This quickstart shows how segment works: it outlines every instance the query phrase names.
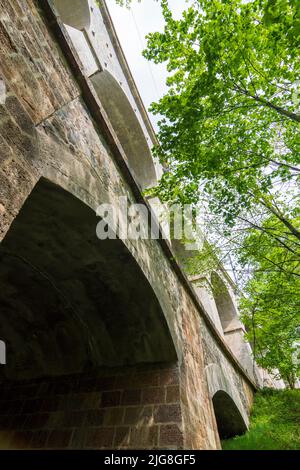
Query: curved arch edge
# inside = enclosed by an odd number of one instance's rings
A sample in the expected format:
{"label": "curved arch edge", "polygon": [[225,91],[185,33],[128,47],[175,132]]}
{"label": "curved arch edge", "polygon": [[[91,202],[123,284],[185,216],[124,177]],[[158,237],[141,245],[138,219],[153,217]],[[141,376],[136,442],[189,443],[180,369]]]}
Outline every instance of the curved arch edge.
{"label": "curved arch edge", "polygon": [[90,9],[88,0],[53,0],[53,3],[60,17],[62,22],[67,25],[79,30],[87,29],[90,27],[91,19]]}
{"label": "curved arch edge", "polygon": [[122,146],[128,161],[128,164],[142,189],[147,189],[157,184],[157,176],[151,151],[146,139],[144,132],[137,116],[125,92],[113,75],[105,69],[93,75],[90,79],[100,100]]}
{"label": "curved arch edge", "polygon": [[222,326],[224,333],[234,330],[243,328],[242,324],[239,318],[237,310],[235,306],[231,295],[226,284],[219,274],[215,270],[211,274],[210,279],[213,296],[216,304],[219,316]]}
{"label": "curved arch edge", "polygon": [[217,364],[213,363],[205,366],[205,372],[209,391],[209,395],[211,399],[219,392],[221,391],[227,394],[231,399],[235,405],[239,412],[243,421],[245,426],[246,431],[249,427],[249,418],[242,403],[238,392],[235,386],[226,375],[224,370]]}

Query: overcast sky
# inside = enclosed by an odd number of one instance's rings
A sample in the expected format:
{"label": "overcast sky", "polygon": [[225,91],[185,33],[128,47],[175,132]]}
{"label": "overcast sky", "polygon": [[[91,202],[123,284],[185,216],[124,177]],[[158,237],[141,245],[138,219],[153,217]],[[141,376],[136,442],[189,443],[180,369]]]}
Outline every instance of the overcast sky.
{"label": "overcast sky", "polygon": [[[147,110],[152,101],[157,101],[163,95],[166,89],[165,83],[167,74],[165,64],[157,65],[149,62],[142,57],[142,51],[146,45],[145,37],[149,32],[162,31],[164,23],[159,3],[154,0],[144,0],[140,3],[136,0],[134,0],[130,9],[118,6],[114,0],[107,0],[107,4],[109,8],[117,33],[132,73]],[[186,0],[168,0],[173,11],[175,18],[180,17],[182,12],[187,7]],[[150,117],[155,127],[156,120],[152,115]]]}

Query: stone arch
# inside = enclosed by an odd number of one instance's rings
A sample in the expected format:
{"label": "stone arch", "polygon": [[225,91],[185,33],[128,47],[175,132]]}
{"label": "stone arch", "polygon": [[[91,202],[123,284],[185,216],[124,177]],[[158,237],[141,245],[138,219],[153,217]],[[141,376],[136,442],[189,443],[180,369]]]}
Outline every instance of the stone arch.
{"label": "stone arch", "polygon": [[247,429],[243,418],[234,402],[230,396],[225,392],[221,390],[217,391],[212,399],[213,406],[218,429],[219,436],[221,440],[226,439],[245,433]]}
{"label": "stone arch", "polygon": [[90,9],[88,0],[54,0],[54,5],[58,12],[62,22],[67,25],[79,30],[88,29],[90,25],[91,19]]}
{"label": "stone arch", "polygon": [[[70,193],[42,178],[34,188],[0,245],[0,326],[10,352],[10,360],[4,372],[11,378],[28,378],[47,375],[58,375],[83,372],[87,369],[102,367],[120,367],[143,363],[175,362],[177,358],[173,342],[161,307],[149,283],[138,264],[120,239],[99,241],[96,236],[96,225],[99,220],[93,211]],[[145,309],[144,298],[148,299]]]}
{"label": "stone arch", "polygon": [[[120,186],[111,190],[110,187],[106,187],[105,180],[100,179],[91,166],[83,159],[75,159],[72,153],[68,151],[62,150],[62,147],[57,145],[54,139],[48,137],[44,133],[40,132],[38,136],[39,147],[43,149],[40,155],[39,165],[42,169],[42,177],[73,195],[95,212],[100,202],[115,205],[118,201],[115,194],[126,196],[126,194]],[[160,303],[163,307],[163,312],[167,322],[178,357],[181,358],[181,349],[176,330],[174,327],[172,306],[165,302],[164,292],[161,288],[161,284],[156,282],[152,277],[148,267],[151,263],[147,259],[147,252],[136,250],[132,244],[125,239],[123,242],[131,253],[139,260],[139,265],[145,276],[148,280]],[[85,135],[94,146],[94,138],[97,138],[98,144],[98,135],[90,133]],[[103,165],[103,173],[112,170]],[[117,181],[114,177],[113,181],[117,185]],[[60,162],[58,167],[56,161]],[[103,152],[106,150],[103,146]]]}
{"label": "stone arch", "polygon": [[212,291],[226,342],[236,357],[240,362],[246,371],[252,376],[254,376],[254,369],[252,353],[250,345],[245,339],[245,332],[244,327],[239,318],[237,310],[234,304],[228,289],[225,283],[222,279],[220,275],[215,272],[211,273],[211,283]]}
{"label": "stone arch", "polygon": [[129,166],[141,188],[145,189],[155,185],[157,181],[155,168],[150,149],[140,123],[125,92],[111,73],[105,70],[97,73],[90,78],[95,88],[97,94],[109,118],[119,140],[123,148],[128,161]]}
{"label": "stone arch", "polygon": [[227,287],[225,283],[220,276],[220,275],[215,272],[214,271],[211,275],[212,292],[216,304],[222,327],[225,335],[227,331],[230,331],[234,328],[240,328],[241,324],[238,317],[237,311]]}
{"label": "stone arch", "polygon": [[238,391],[221,366],[214,364],[209,364],[205,369],[210,399],[211,397],[212,402],[220,438],[221,439],[232,437],[239,434],[243,434],[248,429],[249,423],[247,412],[241,401]]}

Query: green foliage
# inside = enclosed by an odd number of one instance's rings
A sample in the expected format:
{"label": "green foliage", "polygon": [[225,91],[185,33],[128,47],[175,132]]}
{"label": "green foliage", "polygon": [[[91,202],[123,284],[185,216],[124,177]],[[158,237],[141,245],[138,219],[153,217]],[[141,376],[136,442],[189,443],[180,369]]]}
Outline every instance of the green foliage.
{"label": "green foliage", "polygon": [[223,216],[228,223],[232,223],[242,210],[265,199],[267,192],[278,178],[285,182],[299,176],[300,169],[296,166],[300,162],[299,151],[299,57],[300,15],[298,2],[285,0],[257,0],[246,2],[239,0],[198,0],[184,12],[182,19],[174,21],[167,0],[161,1],[165,24],[164,33],[153,33],[148,36],[148,46],[144,56],[156,63],[167,62],[169,91],[159,102],[152,105],[152,112],[161,115],[159,134],[160,146],[155,150],[161,160],[168,163],[170,171],[163,177],[157,193],[164,199],[186,202],[197,202],[200,196],[209,195],[209,209]]}
{"label": "green foliage", "polygon": [[[282,273],[289,277],[300,276],[299,266],[300,262],[300,245],[296,237],[295,237],[287,231],[285,224],[281,222],[278,218],[272,215],[264,220],[259,227],[252,223],[251,230],[248,230],[238,251],[240,264],[245,265],[249,263],[257,267],[257,271],[267,275],[275,272],[277,275]],[[300,217],[295,215],[291,219],[292,224],[296,229],[300,229]],[[299,210],[290,212],[294,215]]]}
{"label": "green foliage", "polygon": [[222,442],[222,448],[225,450],[300,450],[300,390],[287,390],[281,391],[266,389],[257,393],[255,399],[251,418],[249,431],[243,436],[239,436]]}
{"label": "green foliage", "polygon": [[[279,369],[279,375],[292,388],[300,374],[300,261],[300,244],[290,242],[282,226],[278,226],[278,222],[274,217],[265,221],[262,227],[268,230],[272,229],[272,239],[266,232],[259,230],[254,230],[246,237],[242,246],[239,251],[241,264],[250,263],[254,266],[252,277],[245,288],[245,295],[241,300],[240,305],[243,321],[248,331],[247,336],[253,346],[256,362],[271,373],[275,369]],[[278,246],[277,238],[283,240],[286,246]],[[299,219],[294,222],[299,225]],[[290,250],[286,250],[287,245]]]}

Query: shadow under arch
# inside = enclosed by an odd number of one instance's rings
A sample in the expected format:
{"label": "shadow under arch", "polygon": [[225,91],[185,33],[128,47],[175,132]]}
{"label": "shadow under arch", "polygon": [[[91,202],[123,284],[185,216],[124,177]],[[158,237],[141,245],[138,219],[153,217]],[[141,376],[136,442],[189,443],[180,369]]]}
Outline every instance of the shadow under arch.
{"label": "shadow under arch", "polygon": [[91,209],[70,193],[42,177],[34,188],[0,245],[0,324],[2,334],[6,341],[9,361],[5,369],[6,377],[14,379],[31,378],[46,375],[60,375],[80,372],[100,367],[118,367],[142,363],[175,362],[177,358],[173,342],[161,307],[149,283],[138,264],[121,240],[98,240],[96,236],[96,225],[99,220]]}
{"label": "shadow under arch", "polygon": [[90,27],[91,17],[90,13],[89,0],[54,0],[53,2],[56,9],[60,17],[62,22],[67,25],[79,30],[87,29]]}
{"label": "shadow under arch", "polygon": [[228,330],[232,330],[234,328],[241,328],[241,324],[235,307],[227,287],[226,287],[225,283],[221,278],[216,272],[212,272],[211,277],[212,292],[217,308],[221,323],[224,333]]}
{"label": "shadow under arch", "polygon": [[244,434],[247,430],[244,420],[237,407],[232,399],[226,392],[220,390],[213,396],[212,401],[215,415],[219,434],[221,440],[226,439],[233,437],[237,435]]}
{"label": "shadow under arch", "polygon": [[205,370],[209,393],[213,406],[219,433],[220,439],[223,439],[235,436],[246,432],[249,425],[249,419],[247,413],[247,411],[243,405],[236,387],[228,377],[222,367],[213,363],[206,366]]}
{"label": "shadow under arch", "polygon": [[142,189],[145,189],[155,185],[157,181],[156,173],[150,149],[140,123],[124,91],[112,74],[106,70],[97,73],[90,78],[98,96],[108,116],[127,157],[129,166]]}

